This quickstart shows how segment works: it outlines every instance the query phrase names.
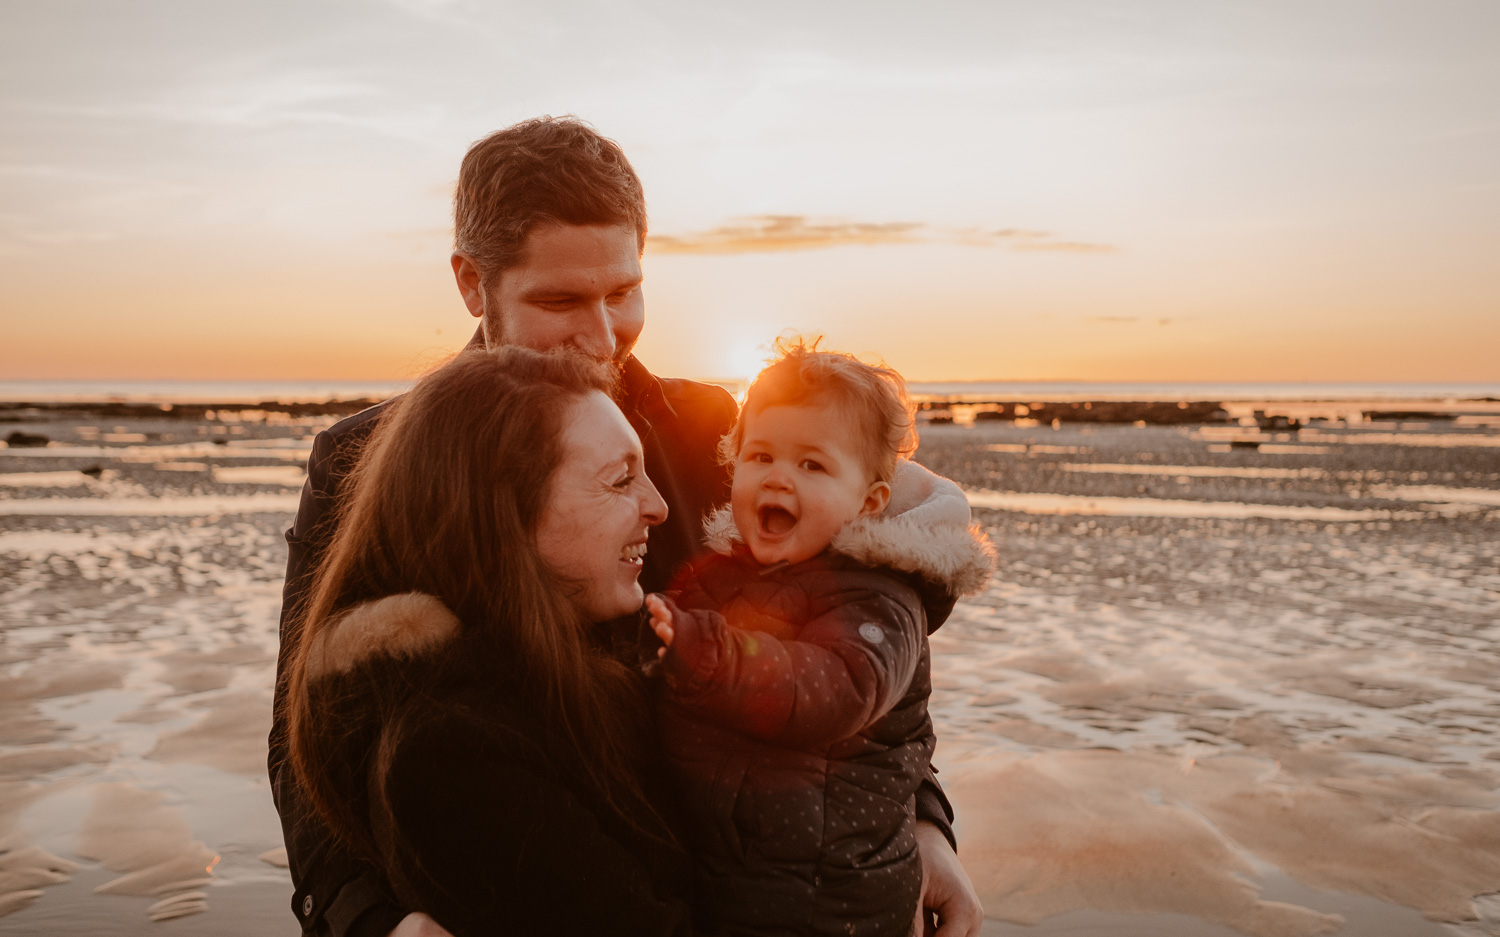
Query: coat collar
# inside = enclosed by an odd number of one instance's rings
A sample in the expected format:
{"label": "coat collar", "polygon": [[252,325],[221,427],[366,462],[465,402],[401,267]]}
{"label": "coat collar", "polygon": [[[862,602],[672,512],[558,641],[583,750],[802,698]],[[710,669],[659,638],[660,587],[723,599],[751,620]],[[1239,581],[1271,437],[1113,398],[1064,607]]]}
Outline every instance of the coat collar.
{"label": "coat collar", "polygon": [[666,396],[661,381],[649,372],[635,356],[631,355],[626,360],[622,368],[621,385],[621,407],[629,412],[639,412],[646,416],[676,415]]}
{"label": "coat collar", "polygon": [[413,592],[388,596],[352,607],[311,640],[305,665],[309,680],[349,672],[369,657],[382,656],[410,658],[420,656],[445,643],[458,633],[461,627],[458,619],[439,599],[427,594]]}

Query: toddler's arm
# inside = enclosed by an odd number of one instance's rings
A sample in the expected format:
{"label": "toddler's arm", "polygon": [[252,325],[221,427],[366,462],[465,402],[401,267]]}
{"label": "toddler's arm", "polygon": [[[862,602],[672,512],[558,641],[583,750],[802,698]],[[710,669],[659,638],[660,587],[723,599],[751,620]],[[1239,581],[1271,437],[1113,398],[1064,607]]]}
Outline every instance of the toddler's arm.
{"label": "toddler's arm", "polygon": [[886,714],[908,689],[924,647],[925,624],[915,599],[909,607],[881,591],[848,592],[848,600],[805,625],[797,640],[780,640],[766,633],[731,629],[717,611],[683,610],[663,596],[647,598],[653,628],[666,646],[659,651],[668,683],[680,704],[721,724],[757,738],[800,747],[825,744],[851,736]]}

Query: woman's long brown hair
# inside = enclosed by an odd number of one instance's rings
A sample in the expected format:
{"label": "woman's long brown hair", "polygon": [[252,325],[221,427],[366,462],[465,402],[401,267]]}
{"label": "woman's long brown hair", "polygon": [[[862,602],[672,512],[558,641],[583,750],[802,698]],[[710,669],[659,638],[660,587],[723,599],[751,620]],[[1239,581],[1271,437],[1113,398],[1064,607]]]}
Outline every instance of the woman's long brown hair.
{"label": "woman's long brown hair", "polygon": [[[670,838],[641,791],[639,758],[647,704],[630,669],[604,652],[566,596],[565,584],[546,567],[535,546],[535,532],[560,458],[562,421],[569,406],[591,391],[609,391],[611,378],[602,366],[574,355],[509,348],[464,351],[389,407],[351,475],[335,536],[314,574],[292,663],[287,698],[289,761],[310,800],[338,835],[372,860],[379,855],[370,827],[367,772],[379,769],[379,748],[390,748],[394,713],[411,711],[447,681],[491,669],[495,679],[519,682],[507,698],[526,701],[545,733],[559,744],[601,800],[635,829]],[[446,648],[417,660],[377,659],[360,677],[309,677],[310,652],[346,611],[364,601],[407,592],[434,595],[459,618],[460,632]]]}

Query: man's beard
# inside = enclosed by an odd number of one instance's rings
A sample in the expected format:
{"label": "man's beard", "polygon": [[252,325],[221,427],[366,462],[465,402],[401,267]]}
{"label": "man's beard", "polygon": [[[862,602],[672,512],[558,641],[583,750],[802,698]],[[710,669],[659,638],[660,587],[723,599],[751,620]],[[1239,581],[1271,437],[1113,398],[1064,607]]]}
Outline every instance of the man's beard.
{"label": "man's beard", "polygon": [[[627,361],[633,353],[635,341],[625,346],[617,348],[614,354],[603,363],[608,364],[616,379],[612,383],[611,396],[617,404],[624,402],[624,374]],[[481,325],[470,345],[482,347],[498,347],[509,343],[500,322],[486,315],[482,320]],[[582,354],[575,348],[566,345],[561,347]],[[493,340],[491,336],[498,336],[498,340]],[[586,356],[597,361],[601,359]]]}

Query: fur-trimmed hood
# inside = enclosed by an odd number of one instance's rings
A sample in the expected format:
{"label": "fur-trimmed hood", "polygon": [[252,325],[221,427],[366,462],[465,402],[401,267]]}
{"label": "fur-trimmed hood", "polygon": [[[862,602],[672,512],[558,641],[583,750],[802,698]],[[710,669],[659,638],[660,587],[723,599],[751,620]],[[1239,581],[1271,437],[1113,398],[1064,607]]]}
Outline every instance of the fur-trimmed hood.
{"label": "fur-trimmed hood", "polygon": [[[972,524],[969,506],[961,488],[951,481],[933,473],[917,463],[902,458],[893,477],[891,502],[880,516],[859,518],[846,525],[829,545],[833,551],[868,566],[884,566],[920,576],[945,588],[954,598],[982,592],[995,565],[995,549],[979,525]],[[727,555],[743,540],[734,523],[731,508],[726,504],[705,518],[705,543],[712,551]]]}
{"label": "fur-trimmed hood", "polygon": [[351,671],[362,662],[374,656],[415,657],[440,646],[458,632],[460,624],[456,616],[436,597],[422,593],[413,592],[388,596],[355,606],[311,640],[305,664],[306,677],[310,681]]}

